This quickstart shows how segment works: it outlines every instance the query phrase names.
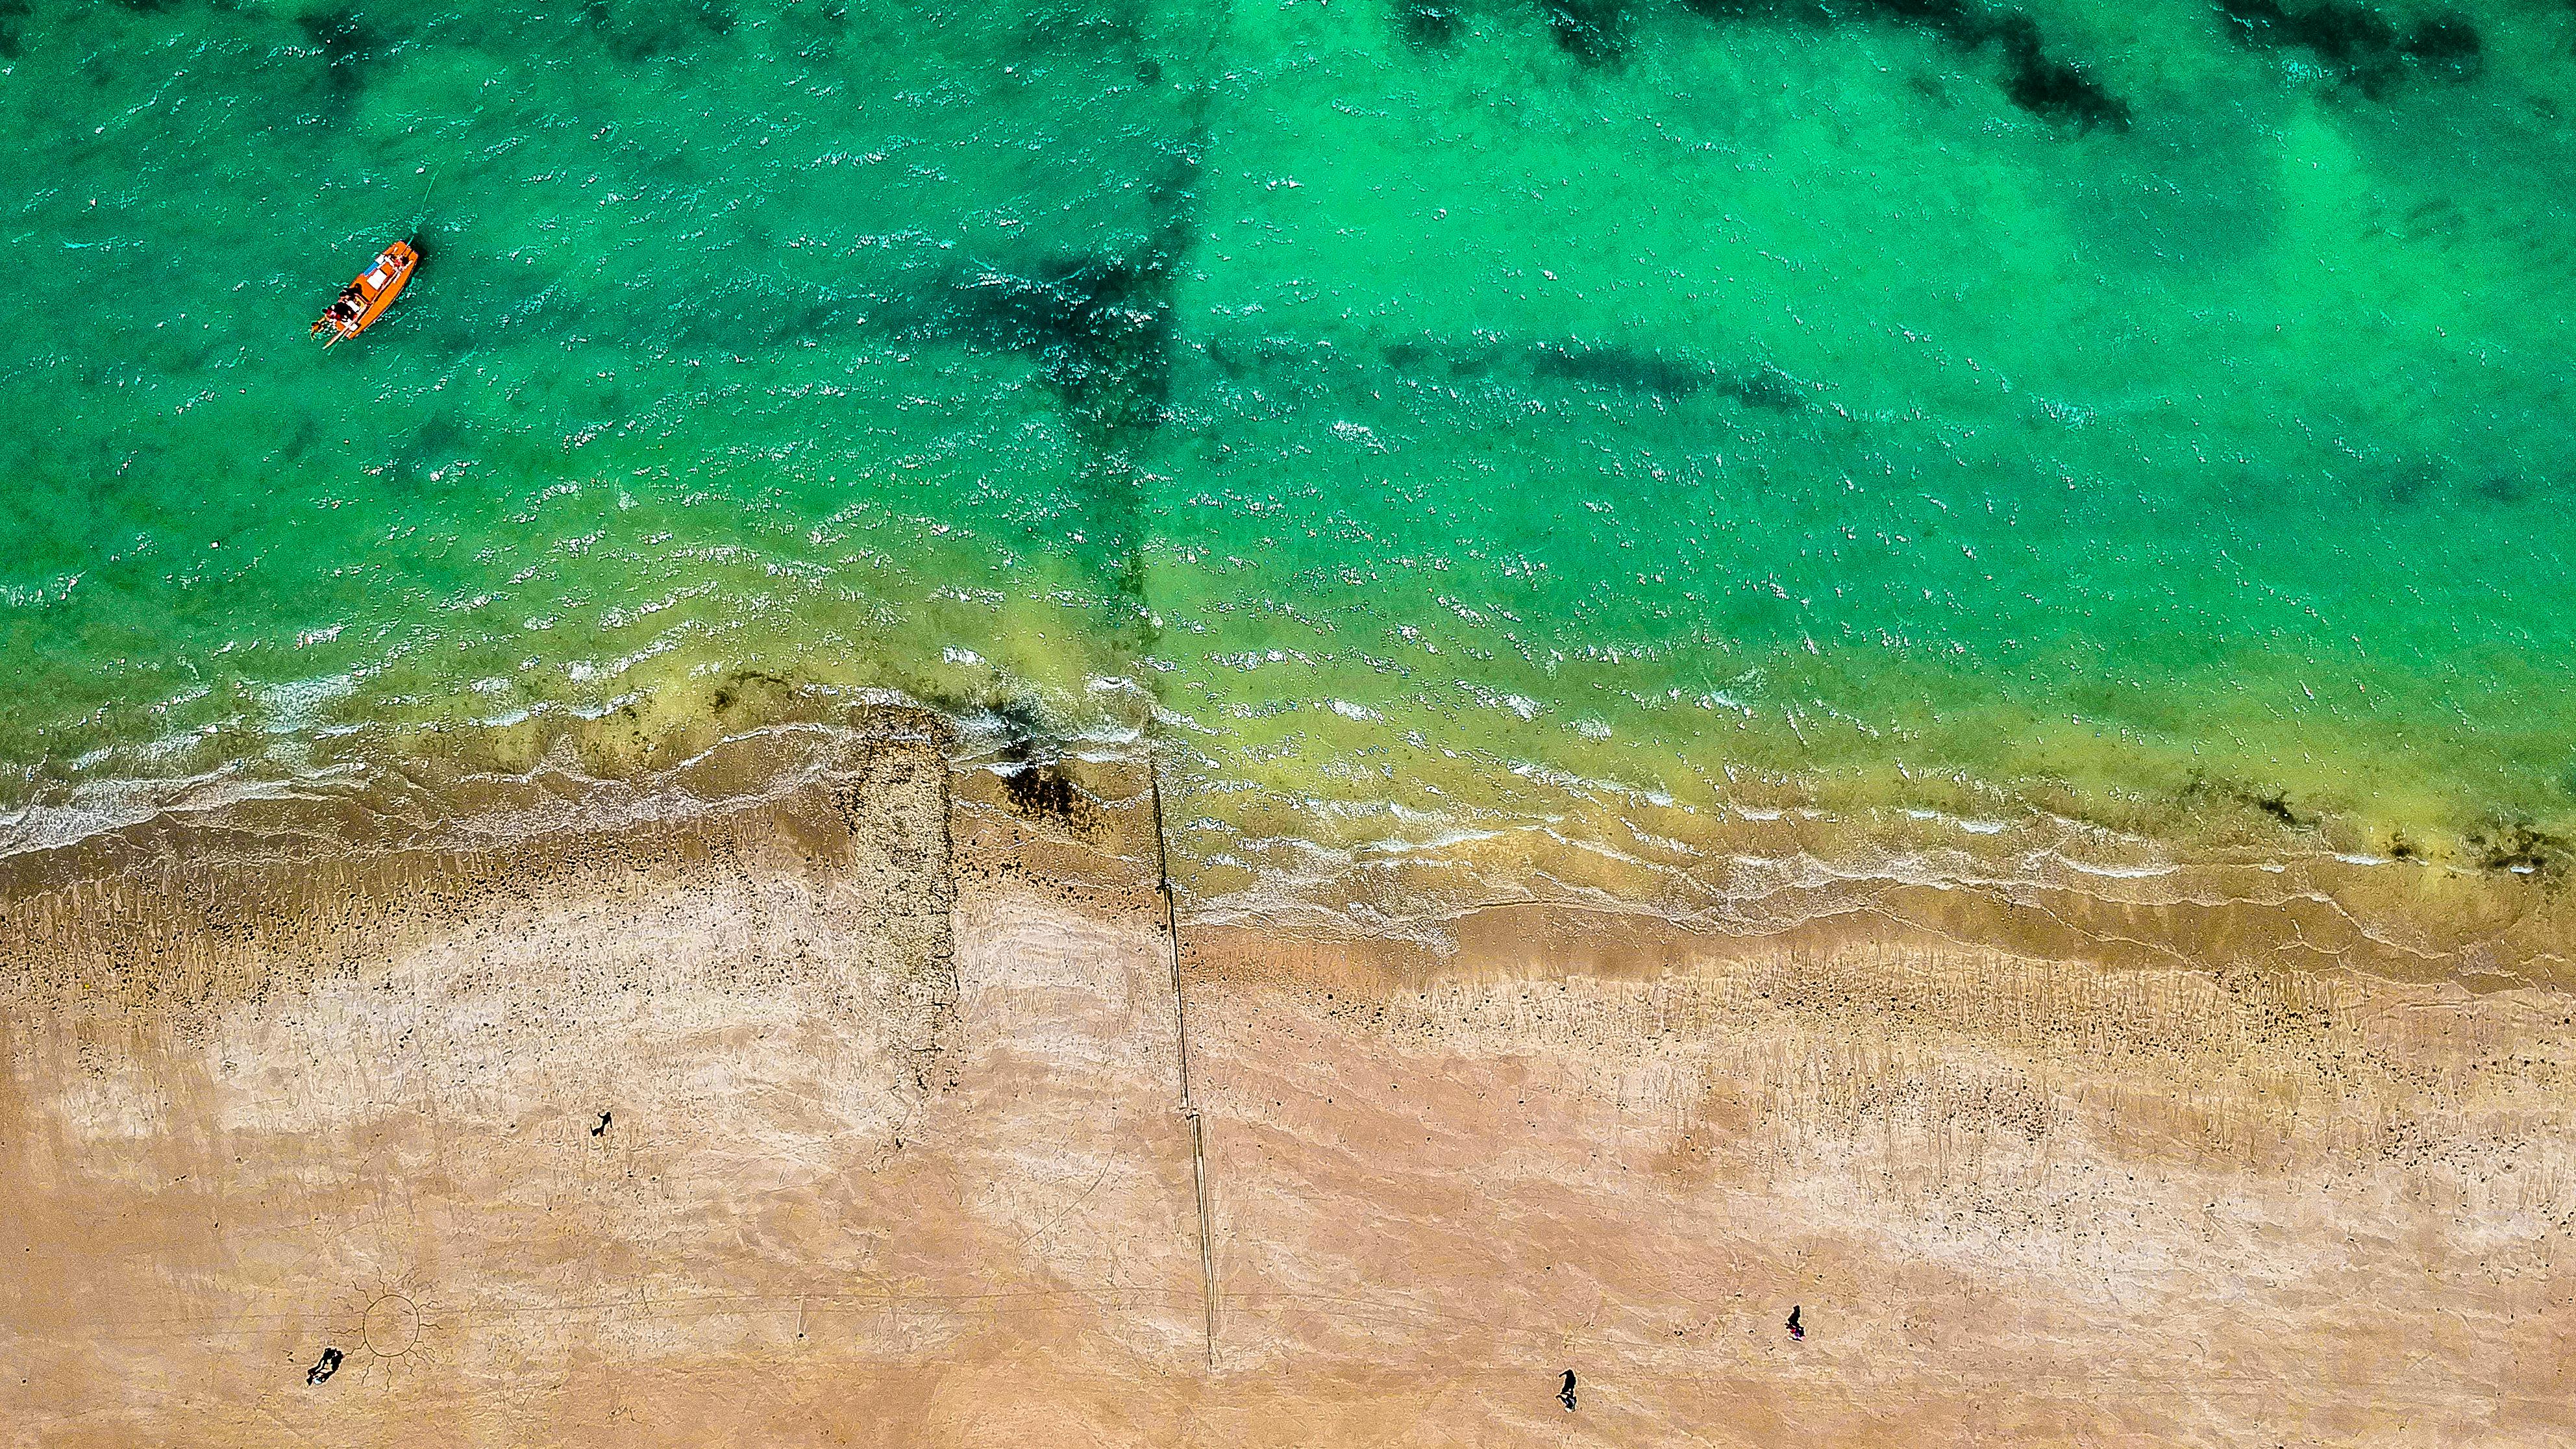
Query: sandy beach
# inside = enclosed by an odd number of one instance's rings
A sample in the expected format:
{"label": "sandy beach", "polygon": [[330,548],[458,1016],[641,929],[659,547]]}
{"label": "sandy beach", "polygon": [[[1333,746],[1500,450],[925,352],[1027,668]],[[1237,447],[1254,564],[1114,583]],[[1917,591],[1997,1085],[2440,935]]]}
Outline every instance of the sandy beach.
{"label": "sandy beach", "polygon": [[2174,919],[2099,895],[2045,936],[1973,894],[1729,936],[1545,900],[1456,916],[1449,948],[1197,917],[1186,891],[1167,935],[1142,775],[1093,766],[1041,787],[953,767],[928,730],[858,742],[762,797],[615,825],[342,852],[169,823],[18,870],[6,906],[0,1092],[0,1424],[13,1445],[441,1444],[2562,1443],[2572,1433],[2575,1011],[2550,959],[2490,930],[2478,958],[2313,944],[2317,905],[2206,910],[2154,951],[2065,923]]}

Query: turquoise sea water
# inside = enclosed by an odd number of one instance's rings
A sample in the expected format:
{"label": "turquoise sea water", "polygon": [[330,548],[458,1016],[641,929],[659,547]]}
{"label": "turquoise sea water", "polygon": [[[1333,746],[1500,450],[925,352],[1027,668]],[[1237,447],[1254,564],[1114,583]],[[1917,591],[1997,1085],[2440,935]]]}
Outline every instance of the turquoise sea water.
{"label": "turquoise sea water", "polygon": [[[0,802],[23,845],[177,781],[379,769],[424,727],[501,729],[714,689],[748,669],[811,685],[885,688],[1058,736],[1114,732],[1148,700],[1193,756],[1183,846],[1212,873],[1250,871],[1274,842],[1419,838],[1628,798],[1987,817],[2035,807],[2183,839],[2209,818],[2323,834],[2339,846],[2546,867],[2576,827],[2576,421],[2576,8],[2534,0],[2418,5],[1735,0],[932,7],[811,0],[361,3],[0,3],[0,262]],[[412,234],[429,258],[408,297],[359,343],[322,353],[304,324],[380,245]]]}

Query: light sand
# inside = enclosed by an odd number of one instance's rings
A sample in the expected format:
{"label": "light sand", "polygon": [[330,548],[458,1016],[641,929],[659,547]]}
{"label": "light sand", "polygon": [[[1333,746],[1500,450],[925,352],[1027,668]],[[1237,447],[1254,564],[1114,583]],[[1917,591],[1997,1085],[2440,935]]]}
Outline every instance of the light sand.
{"label": "light sand", "polygon": [[[6,905],[0,1036],[0,1442],[53,1445],[1308,1444],[2566,1443],[2575,1436],[2576,1002],[2547,982],[2482,991],[2319,963],[2008,952],[1900,921],[1722,938],[1540,905],[1456,921],[1457,955],[1182,921],[1189,1092],[1204,1128],[1208,1282],[1171,951],[1154,891],[1150,823],[1135,804],[1018,809],[983,776],[952,783],[932,746],[884,745],[776,800],[661,825],[340,863],[147,867],[26,879]],[[344,1355],[326,1383],[305,1382],[326,1346]]]}

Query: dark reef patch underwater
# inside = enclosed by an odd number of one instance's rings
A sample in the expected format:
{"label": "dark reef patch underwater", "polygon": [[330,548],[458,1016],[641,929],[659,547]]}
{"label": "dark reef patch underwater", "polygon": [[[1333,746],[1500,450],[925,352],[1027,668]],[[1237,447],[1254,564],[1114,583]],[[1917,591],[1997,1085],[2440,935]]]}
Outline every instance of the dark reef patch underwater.
{"label": "dark reef patch underwater", "polygon": [[[1155,731],[1175,757],[1174,845],[1203,891],[1530,835],[1636,856],[1642,819],[1835,821],[1835,850],[1954,863],[2025,849],[2018,822],[2054,821],[2114,855],[2340,853],[2557,882],[2576,834],[2576,610],[2570,610],[2576,8],[2518,3],[1475,0],[943,7],[822,0],[0,3],[12,277],[1,303],[0,817],[13,847],[49,843],[183,799],[387,788],[421,751],[525,772],[583,720],[614,723],[619,746],[561,747],[603,770],[838,700],[905,696],[984,723],[1013,809],[1051,819],[1082,808],[1079,762]],[[431,258],[416,289],[359,345],[319,354],[301,328],[354,263],[415,228]]]}

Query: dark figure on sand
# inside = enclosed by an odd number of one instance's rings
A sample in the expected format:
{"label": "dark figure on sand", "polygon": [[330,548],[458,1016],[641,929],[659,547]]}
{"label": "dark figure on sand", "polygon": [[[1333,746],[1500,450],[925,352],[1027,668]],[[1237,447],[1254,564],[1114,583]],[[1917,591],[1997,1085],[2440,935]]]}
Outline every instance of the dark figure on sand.
{"label": "dark figure on sand", "polygon": [[1572,1411],[1576,1408],[1577,1398],[1575,1391],[1576,1376],[1573,1370],[1569,1369],[1563,1371],[1563,1381],[1557,1397],[1567,1411]]}
{"label": "dark figure on sand", "polygon": [[1793,1340],[1803,1340],[1805,1332],[1800,1322],[1800,1307],[1794,1304],[1792,1310],[1788,1317],[1786,1325],[1789,1333]]}
{"label": "dark figure on sand", "polygon": [[325,1347],[318,1361],[308,1371],[307,1380],[308,1386],[321,1384],[330,1378],[341,1366],[343,1353],[335,1347]]}

